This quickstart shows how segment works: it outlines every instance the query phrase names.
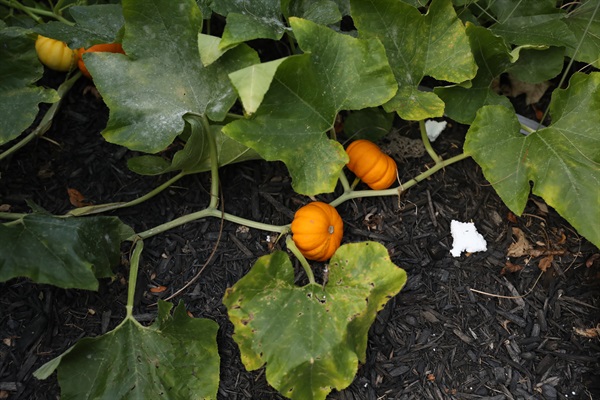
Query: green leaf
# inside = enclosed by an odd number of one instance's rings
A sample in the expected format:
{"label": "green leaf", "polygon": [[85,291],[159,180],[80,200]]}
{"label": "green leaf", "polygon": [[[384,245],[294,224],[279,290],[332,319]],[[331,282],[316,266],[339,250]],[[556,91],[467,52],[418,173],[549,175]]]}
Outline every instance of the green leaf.
{"label": "green leaf", "polygon": [[29,31],[20,28],[10,27],[4,27],[0,32],[0,80],[0,110],[2,110],[2,118],[0,118],[0,145],[5,143],[17,137],[33,123],[38,112],[38,103],[54,103],[60,99],[55,90],[34,86],[35,82],[40,79],[43,73],[43,66],[39,61],[34,46],[34,39],[28,36]]}
{"label": "green leaf", "polygon": [[287,10],[285,14],[286,18],[293,16],[309,20],[318,24],[325,25],[331,25],[337,23],[342,19],[342,15],[338,6],[335,1],[327,0],[287,0],[282,2],[282,9]]}
{"label": "green leaf", "polygon": [[391,101],[384,105],[387,112],[396,111],[401,118],[408,120],[421,120],[426,118],[441,117],[444,113],[444,102],[433,93],[422,92],[418,90],[419,83],[427,75],[437,79],[458,83],[472,79],[476,73],[477,67],[470,49],[464,26],[457,16],[450,0],[433,0],[426,15],[423,15],[415,8],[396,0],[351,0],[352,16],[359,31],[359,37],[377,37],[382,41],[400,89]]}
{"label": "green leaf", "polygon": [[212,2],[211,6],[214,11],[227,17],[225,27],[219,47],[223,51],[234,47],[241,43],[251,40],[261,38],[279,40],[285,32],[286,28],[281,18],[282,14],[280,0],[254,0],[250,2],[231,0],[221,0]]}
{"label": "green leaf", "polygon": [[353,140],[362,139],[366,139],[375,142],[387,135],[392,128],[394,118],[394,114],[390,113],[386,113],[382,108],[368,108],[362,110],[356,111],[349,114],[344,120],[344,132],[347,137]]}
{"label": "green leaf", "polygon": [[253,65],[229,74],[232,83],[236,89],[241,100],[247,115],[251,115],[257,110],[270,86],[274,76],[279,66],[287,58],[283,58],[272,61]]}
{"label": "green leaf", "polygon": [[493,1],[489,8],[497,15],[498,22],[490,27],[492,32],[506,39],[508,43],[520,45],[574,46],[576,45],[575,37],[563,20],[566,15],[564,11],[555,7],[555,0],[537,0],[533,2],[524,2],[520,0]]}
{"label": "green leaf", "polygon": [[509,50],[502,38],[491,33],[488,29],[468,23],[466,29],[471,48],[475,56],[475,60],[478,66],[477,74],[471,82],[470,89],[459,85],[441,88],[435,88],[434,91],[446,104],[445,112],[448,117],[463,124],[470,124],[473,120],[478,109],[485,105],[502,105],[512,110],[512,105],[506,97],[498,95],[491,87],[492,81],[512,65]]}
{"label": "green leaf", "polygon": [[[193,173],[209,171],[211,167],[210,162],[210,156],[204,132],[193,131],[182,150],[178,151],[170,162],[161,157],[147,155],[130,158],[128,161],[128,167],[133,171],[142,175],[158,175],[168,172],[182,170],[187,173]],[[253,150],[233,140],[221,132],[222,126],[212,125],[211,132],[216,142],[218,161],[219,167],[234,163],[250,160],[260,159],[260,156]]]}
{"label": "green leaf", "polygon": [[[508,68],[508,72],[519,80],[524,82],[533,83],[540,83],[553,78],[560,74],[564,66],[565,47],[551,47],[546,49],[521,49],[518,55],[518,59],[512,66]],[[515,53],[514,49],[511,54]]]}
{"label": "green leaf", "polygon": [[155,153],[167,147],[184,128],[183,114],[190,113],[204,115],[216,121],[223,120],[236,99],[236,94],[227,76],[229,72],[260,62],[255,51],[244,45],[230,51],[208,67],[203,67],[198,50],[198,34],[202,25],[202,17],[194,0],[178,2],[167,0],[142,1],[126,0],[122,2],[125,21],[125,31],[123,47],[127,55],[108,53],[85,54],[86,65],[94,78],[94,82],[111,112],[103,135],[107,141],[149,153]]}
{"label": "green leaf", "polygon": [[575,35],[578,46],[577,51],[571,47],[567,49],[567,55],[576,60],[592,64],[595,68],[600,68],[600,2],[589,0],[584,2],[572,12],[568,14],[564,21],[570,30]]}
{"label": "green leaf", "polygon": [[144,327],[129,316],[113,331],[98,337],[81,339],[64,353],[33,372],[37,379],[46,379],[54,370],[58,369],[58,378],[61,389],[61,399],[137,399],[141,400],[158,398],[169,399],[216,399],[219,379],[219,357],[216,340],[218,324],[211,320],[190,318],[187,314],[184,305],[180,302],[171,317],[172,304],[159,300],[157,320],[151,327]]}
{"label": "green leaf", "polygon": [[41,214],[28,214],[18,224],[0,225],[0,254],[4,254],[0,261],[0,282],[17,277],[27,277],[38,283],[46,283],[63,288],[77,288],[97,291],[98,283],[97,279],[112,276],[112,267],[118,265],[120,258],[120,245],[123,240],[134,234],[133,230],[114,217],[63,218]]}
{"label": "green leaf", "polygon": [[70,26],[60,22],[50,22],[40,25],[35,28],[36,32],[45,36],[66,42],[71,48],[76,49],[82,47],[88,48],[92,45],[102,43],[111,43],[120,41],[119,33],[120,33],[124,23],[123,13],[121,5],[113,4],[96,4],[98,5],[80,6],[73,6],[68,9],[76,24],[75,26]]}
{"label": "green leaf", "polygon": [[517,215],[521,215],[528,199],[530,187],[529,181],[533,181],[532,193],[540,196],[572,225],[582,235],[600,248],[600,224],[595,223],[600,219],[598,203],[600,196],[600,103],[600,73],[582,74],[577,72],[571,79],[569,87],[563,90],[557,89],[553,94],[550,107],[553,123],[548,127],[526,136],[519,134],[520,126],[515,115],[504,107],[492,106],[482,107],[468,132],[464,148],[480,165],[486,178],[493,186],[506,205]]}
{"label": "green leaf", "polygon": [[226,291],[223,303],[227,306],[229,317],[235,328],[234,338],[240,348],[243,364],[251,371],[266,363],[266,374],[268,382],[285,396],[294,399],[324,399],[332,389],[342,390],[351,383],[357,370],[358,361],[364,362],[368,331],[377,313],[391,297],[397,294],[406,282],[406,273],[391,262],[384,246],[373,241],[343,245],[337,250],[329,264],[329,279],[326,285],[309,284],[303,287],[294,286],[294,270],[288,256],[281,250],[260,258],[247,275]]}
{"label": "green leaf", "polygon": [[326,137],[325,132],[332,128],[337,114],[340,110],[351,110],[377,106],[390,99],[396,91],[396,85],[381,44],[377,39],[366,40],[356,39],[308,21],[292,17],[290,22],[299,45],[305,54],[288,57],[281,62],[259,108],[252,119],[234,121],[223,128],[224,133],[243,144],[254,149],[265,159],[270,161],[281,160],[286,164],[293,179],[293,189],[302,194],[314,194],[333,191],[340,171],[347,161],[347,155],[340,144]]}

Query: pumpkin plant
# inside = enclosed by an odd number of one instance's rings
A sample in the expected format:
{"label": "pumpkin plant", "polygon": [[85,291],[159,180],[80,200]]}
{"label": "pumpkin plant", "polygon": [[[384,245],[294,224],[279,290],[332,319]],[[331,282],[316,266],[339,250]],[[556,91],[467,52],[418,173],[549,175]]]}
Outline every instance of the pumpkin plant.
{"label": "pumpkin plant", "polygon": [[[331,390],[347,388],[365,357],[368,331],[378,311],[403,288],[407,274],[393,263],[384,246],[371,242],[342,245],[343,222],[335,207],[354,198],[398,195],[447,166],[473,156],[507,205],[520,215],[534,180],[533,192],[542,196],[593,243],[600,246],[600,230],[583,210],[598,210],[600,73],[574,74],[569,87],[556,90],[550,105],[552,125],[538,129],[520,124],[507,99],[491,91],[493,79],[510,69],[533,65],[534,78],[549,74],[540,67],[550,56],[598,64],[596,48],[600,28],[597,2],[564,5],[569,12],[546,3],[534,11],[552,16],[549,25],[566,33],[560,37],[514,33],[529,30],[530,12],[518,2],[498,2],[483,14],[476,5],[433,0],[424,14],[408,2],[393,0],[351,1],[344,7],[321,1],[312,8],[274,0],[260,2],[172,0],[155,0],[150,8],[144,0],[128,0],[111,5],[32,7],[15,0],[0,3],[32,17],[37,26],[26,28],[0,23],[0,76],[0,145],[8,146],[0,155],[1,161],[47,131],[60,107],[60,102],[81,74],[68,67],[64,83],[56,90],[36,86],[42,70],[34,49],[36,34],[64,42],[72,48],[88,48],[84,63],[111,112],[102,136],[109,142],[146,154],[128,159],[130,169],[145,176],[175,173],[153,190],[130,201],[81,207],[62,215],[50,215],[36,207],[31,215],[1,212],[0,237],[0,281],[23,276],[65,288],[97,289],[98,279],[108,275],[123,242],[131,242],[132,251],[126,319],[114,331],[97,338],[82,340],[35,372],[39,378],[47,378],[55,369],[64,392],[78,398],[120,398],[133,389],[140,399],[161,392],[176,398],[217,397],[218,365],[214,323],[186,319],[182,305],[170,317],[170,305],[160,305],[156,324],[143,328],[131,314],[139,260],[144,240],[186,223],[209,217],[277,234],[301,264],[309,284],[299,287],[290,258],[279,249],[258,259],[247,276],[233,285],[223,296],[245,367],[253,371],[266,363],[266,380],[285,396],[298,399],[324,399]],[[280,160],[288,167],[295,192],[318,199],[299,209],[290,224],[273,225],[231,215],[219,208],[219,167],[251,159]],[[345,152],[334,126],[340,114],[359,116],[366,108],[386,113],[384,120],[418,121],[423,144],[430,157],[422,172],[390,189],[397,177],[397,164],[374,144],[357,139]],[[142,231],[134,231],[115,218],[91,215],[138,205],[155,196],[186,175],[210,172],[210,199],[206,207]],[[463,152],[438,155],[429,140],[423,120],[444,115],[470,125]],[[245,42],[263,38],[275,41],[289,51],[274,60],[263,61],[259,53]],[[38,125],[23,138],[18,138],[34,120],[39,102],[53,103]],[[80,381],[74,370],[117,383],[114,389]],[[210,35],[211,13],[226,17],[222,36]],[[101,362],[110,348],[130,348],[116,364]],[[345,165],[372,190],[356,190],[344,173]],[[329,281],[317,282],[312,270],[328,261]],[[97,43],[122,43],[121,52],[91,51]],[[182,145],[170,160],[156,155],[176,142]],[[539,167],[548,153],[557,166],[551,175]],[[342,16],[352,19],[357,30],[349,34],[341,29]],[[431,92],[420,86],[425,75],[439,80]],[[43,249],[54,262],[40,262],[33,248]],[[321,196],[338,190],[339,195],[326,204]],[[152,348],[170,349],[153,359]],[[548,46],[561,47],[562,52],[546,52]],[[529,51],[526,63],[520,64],[520,55]],[[176,350],[190,347],[193,351],[183,355]],[[582,29],[581,16],[590,23]],[[127,371],[136,371],[131,380]]]}

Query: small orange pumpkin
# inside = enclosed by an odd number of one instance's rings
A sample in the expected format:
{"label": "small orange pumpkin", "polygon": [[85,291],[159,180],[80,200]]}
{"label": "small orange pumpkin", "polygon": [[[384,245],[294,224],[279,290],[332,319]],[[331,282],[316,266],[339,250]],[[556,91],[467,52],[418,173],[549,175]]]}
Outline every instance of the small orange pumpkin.
{"label": "small orange pumpkin", "polygon": [[377,190],[387,189],[396,181],[397,175],[397,166],[395,161],[390,157],[381,151],[377,145],[367,140],[357,140],[350,144],[346,150],[349,157],[349,161],[347,166],[352,172],[372,189]]}
{"label": "small orange pumpkin", "polygon": [[86,67],[82,57],[84,53],[93,52],[106,52],[126,54],[125,53],[120,43],[109,43],[107,44],[100,44],[94,45],[87,49],[81,48],[77,51],[77,60],[78,66],[83,75],[91,79],[92,78],[89,72]]}
{"label": "small orange pumpkin", "polygon": [[49,68],[56,71],[67,72],[74,66],[75,55],[75,51],[68,47],[68,45],[64,42],[40,35],[39,34],[35,42],[35,47],[38,57],[43,64]]}
{"label": "small orange pumpkin", "polygon": [[332,206],[322,202],[316,201],[308,204],[298,209],[291,224],[292,238],[294,242],[302,254],[308,259],[321,262],[329,259],[339,247],[343,236],[343,222],[337,210]]}

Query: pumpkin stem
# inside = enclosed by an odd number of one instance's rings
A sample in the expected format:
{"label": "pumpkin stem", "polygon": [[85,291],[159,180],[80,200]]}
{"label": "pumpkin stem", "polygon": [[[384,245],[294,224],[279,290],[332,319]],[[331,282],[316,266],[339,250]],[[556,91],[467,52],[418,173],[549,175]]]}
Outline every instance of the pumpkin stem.
{"label": "pumpkin stem", "polygon": [[[304,256],[297,247],[295,243],[289,234],[286,239],[286,245],[289,250],[293,253],[300,262],[306,273],[310,284],[316,284],[315,278],[312,270],[308,262]],[[332,228],[334,227],[330,227],[330,229]]]}
{"label": "pumpkin stem", "polygon": [[435,162],[436,164],[440,164],[442,161],[441,157],[437,154],[433,148],[429,139],[425,125],[425,121],[420,119],[419,124],[420,130],[423,143],[427,152],[430,156]]}
{"label": "pumpkin stem", "polygon": [[328,228],[328,230],[329,234],[333,234],[334,232],[334,226],[332,225],[331,224]]}

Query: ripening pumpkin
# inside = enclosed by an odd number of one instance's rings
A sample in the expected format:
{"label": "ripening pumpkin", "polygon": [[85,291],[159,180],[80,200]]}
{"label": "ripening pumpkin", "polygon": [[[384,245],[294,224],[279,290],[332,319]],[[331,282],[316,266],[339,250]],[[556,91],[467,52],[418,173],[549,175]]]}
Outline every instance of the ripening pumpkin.
{"label": "ripening pumpkin", "polygon": [[306,258],[316,261],[325,261],[329,259],[339,247],[343,236],[343,222],[337,210],[332,206],[322,202],[316,201],[308,204],[298,209],[291,224],[292,238],[297,247]]}
{"label": "ripening pumpkin", "polygon": [[91,79],[92,78],[83,60],[83,54],[91,52],[106,52],[126,54],[125,53],[120,43],[110,43],[108,44],[100,44],[94,45],[87,49],[80,48],[77,53],[77,63],[79,68],[83,75]]}
{"label": "ripening pumpkin", "polygon": [[64,42],[40,35],[38,35],[35,43],[35,47],[38,57],[43,64],[49,68],[56,71],[64,72],[68,71],[73,67],[75,62],[76,52],[73,50]]}
{"label": "ripening pumpkin", "polygon": [[347,166],[352,172],[372,189],[377,190],[387,189],[393,184],[397,177],[397,166],[395,161],[385,153],[383,153],[377,145],[367,140],[362,139],[352,142],[346,149],[349,159]]}

